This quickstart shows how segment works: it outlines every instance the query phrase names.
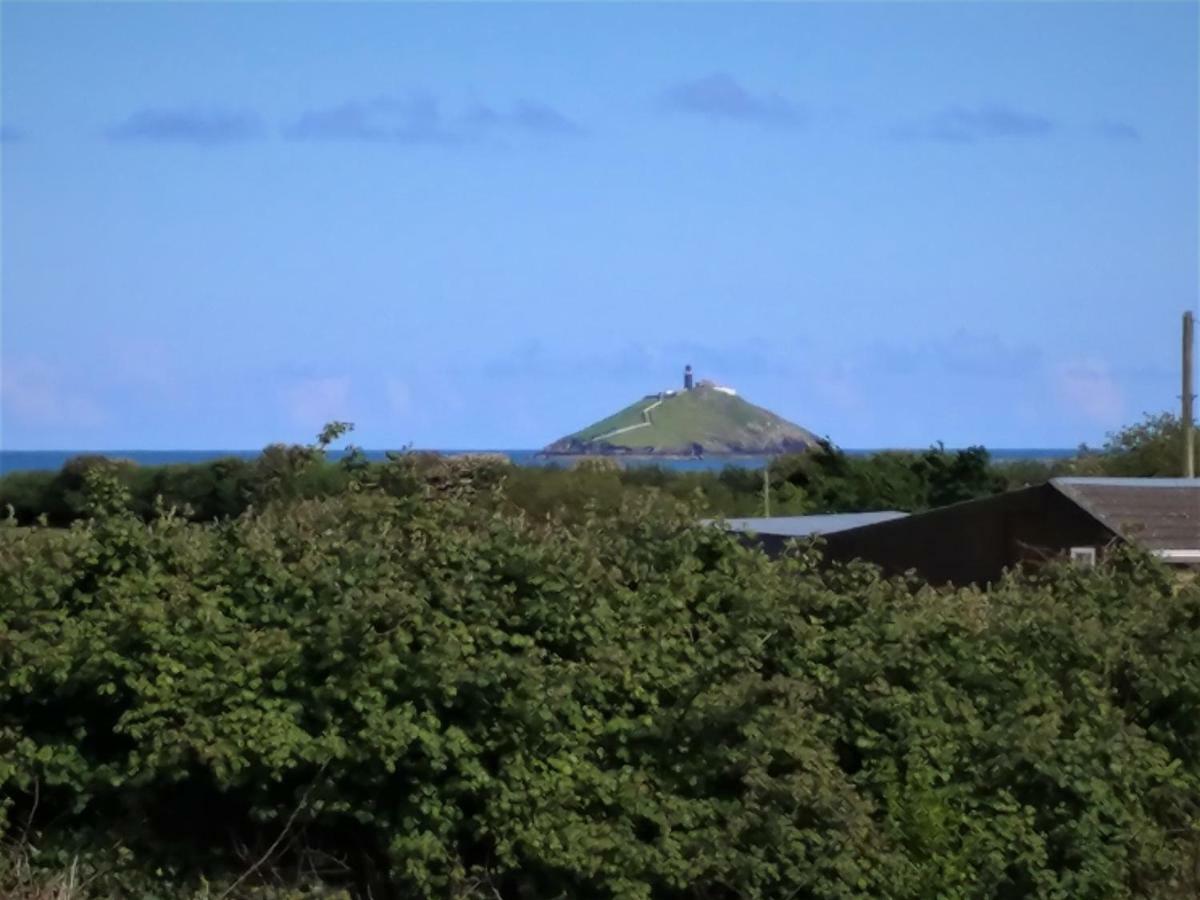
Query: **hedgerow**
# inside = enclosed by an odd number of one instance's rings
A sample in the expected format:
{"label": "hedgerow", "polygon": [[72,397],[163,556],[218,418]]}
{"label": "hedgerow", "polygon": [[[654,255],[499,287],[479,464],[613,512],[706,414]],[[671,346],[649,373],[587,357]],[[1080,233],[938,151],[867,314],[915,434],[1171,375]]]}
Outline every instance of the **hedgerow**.
{"label": "hedgerow", "polygon": [[1057,569],[1010,577],[988,590],[936,590],[858,565],[826,570],[811,547],[774,562],[719,529],[696,526],[694,510],[652,499],[563,521],[528,517],[505,504],[495,478],[464,465],[431,481],[400,456],[385,469],[350,470],[345,491],[311,498],[283,489],[237,517],[197,524],[161,505],[147,519],[102,466],[86,474],[81,519],[65,530],[9,527],[0,538],[0,822],[7,849],[0,894],[84,868],[94,896],[224,896],[343,890],[360,896],[533,898],[1182,897],[1198,893],[1200,590],[1131,552],[1100,571]]}

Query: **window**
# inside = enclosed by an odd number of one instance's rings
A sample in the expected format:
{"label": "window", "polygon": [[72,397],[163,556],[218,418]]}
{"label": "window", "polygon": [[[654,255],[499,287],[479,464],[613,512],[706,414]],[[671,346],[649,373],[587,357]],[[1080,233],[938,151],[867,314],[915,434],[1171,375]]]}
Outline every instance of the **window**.
{"label": "window", "polygon": [[1070,559],[1072,563],[1082,568],[1089,568],[1094,566],[1096,562],[1096,548],[1089,546],[1070,547]]}

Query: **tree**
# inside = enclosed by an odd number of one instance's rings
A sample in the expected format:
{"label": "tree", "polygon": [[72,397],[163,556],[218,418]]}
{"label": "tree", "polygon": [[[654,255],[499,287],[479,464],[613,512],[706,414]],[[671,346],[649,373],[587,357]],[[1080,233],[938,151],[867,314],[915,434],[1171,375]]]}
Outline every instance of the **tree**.
{"label": "tree", "polygon": [[1177,477],[1182,475],[1183,437],[1182,423],[1175,414],[1163,412],[1156,415],[1146,414],[1142,422],[1128,426],[1108,435],[1104,445],[1098,450],[1092,450],[1085,445],[1081,447],[1076,467],[1076,474],[1130,477]]}

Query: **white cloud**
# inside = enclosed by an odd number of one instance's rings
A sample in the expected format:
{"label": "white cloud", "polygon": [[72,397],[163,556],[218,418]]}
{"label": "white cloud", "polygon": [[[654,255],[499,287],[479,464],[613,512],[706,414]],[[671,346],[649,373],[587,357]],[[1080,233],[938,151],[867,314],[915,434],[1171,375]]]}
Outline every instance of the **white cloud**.
{"label": "white cloud", "polygon": [[412,405],[412,391],[406,382],[393,378],[388,378],[385,384],[385,391],[389,407],[391,412],[398,415],[408,414]]}
{"label": "white cloud", "polygon": [[286,412],[295,424],[317,430],[326,423],[335,420],[343,420],[349,417],[350,378],[345,376],[331,377],[317,377],[300,380],[282,392]]}
{"label": "white cloud", "polygon": [[106,421],[108,417],[102,407],[89,394],[86,388],[68,381],[57,368],[41,360],[31,359],[5,363],[0,376],[0,409],[7,424],[42,426],[96,426]]}
{"label": "white cloud", "polygon": [[1052,384],[1058,400],[1068,411],[1098,424],[1111,425],[1121,422],[1125,411],[1124,393],[1107,366],[1102,363],[1085,360],[1064,364],[1055,368],[1052,374]]}
{"label": "white cloud", "polygon": [[866,398],[860,382],[843,369],[837,370],[828,370],[818,369],[811,374],[807,382],[815,396],[832,408],[841,412],[863,414],[867,408]]}
{"label": "white cloud", "polygon": [[122,337],[111,340],[105,351],[106,378],[114,385],[161,389],[175,378],[175,357],[171,348],[165,341]]}

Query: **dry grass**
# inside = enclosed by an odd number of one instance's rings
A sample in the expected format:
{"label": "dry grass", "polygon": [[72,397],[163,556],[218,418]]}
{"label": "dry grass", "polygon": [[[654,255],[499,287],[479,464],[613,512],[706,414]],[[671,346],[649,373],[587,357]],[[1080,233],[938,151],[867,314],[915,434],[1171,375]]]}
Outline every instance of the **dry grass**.
{"label": "dry grass", "polygon": [[28,847],[20,847],[6,854],[6,859],[0,872],[0,896],[7,900],[82,900],[86,897],[84,880],[81,876],[78,857],[74,858],[65,871],[52,874],[36,870],[32,867]]}
{"label": "dry grass", "polygon": [[157,898],[176,900],[306,900],[349,900],[345,890],[321,889],[319,885],[296,887],[265,884],[243,885],[240,879],[223,886],[205,882],[185,884],[152,878],[148,881],[136,880],[143,888],[132,893],[127,887],[119,886],[125,879],[111,877],[120,874],[109,866],[89,864],[77,856],[58,869],[36,865],[33,852],[28,846],[5,846],[0,851],[0,900],[124,900],[131,897],[152,895]]}

